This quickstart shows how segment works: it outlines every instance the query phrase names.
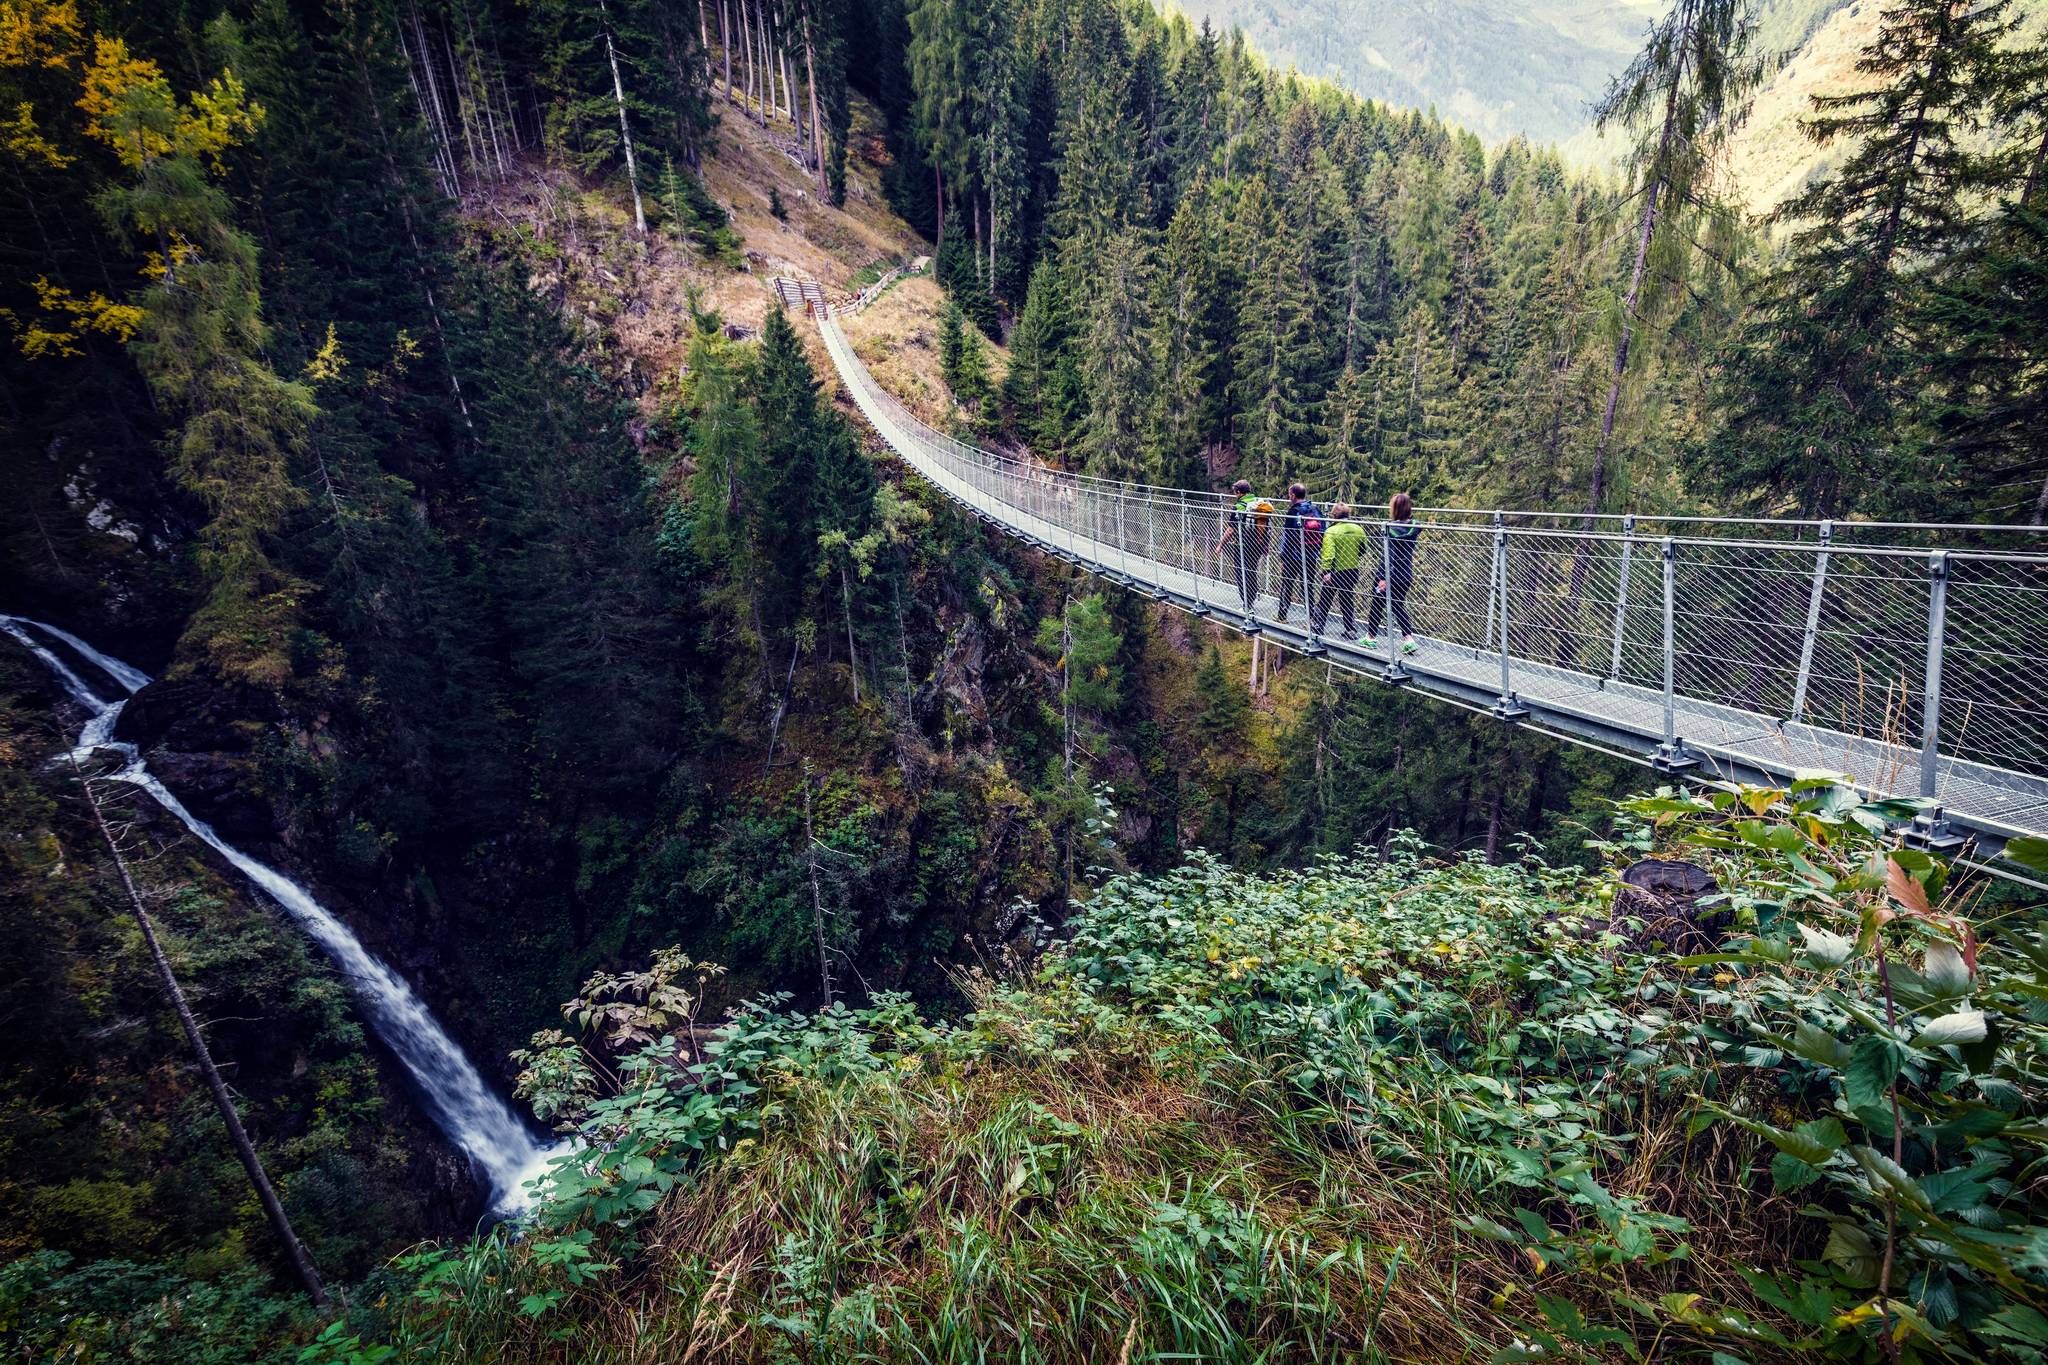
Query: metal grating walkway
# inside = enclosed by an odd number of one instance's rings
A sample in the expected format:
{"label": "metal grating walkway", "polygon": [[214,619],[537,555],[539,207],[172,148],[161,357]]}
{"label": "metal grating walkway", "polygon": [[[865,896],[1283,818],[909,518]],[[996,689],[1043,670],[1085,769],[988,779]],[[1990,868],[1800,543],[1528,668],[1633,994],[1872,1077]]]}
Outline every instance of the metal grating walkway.
{"label": "metal grating walkway", "polygon": [[[1869,526],[1601,518],[1590,532],[1578,517],[1430,511],[1423,516],[1408,607],[1418,628],[1415,652],[1396,655],[1391,630],[1375,651],[1337,633],[1339,612],[1313,627],[1298,599],[1288,619],[1278,617],[1278,575],[1299,570],[1274,554],[1247,565],[1254,601],[1245,607],[1234,550],[1219,544],[1230,510],[1220,496],[1082,477],[965,444],[921,422],[873,380],[828,308],[810,308],[846,389],[877,432],[914,469],[967,510],[1008,533],[1126,587],[1327,661],[1635,753],[1667,772],[1779,782],[1807,770],[1849,774],[1867,792],[1929,800],[1907,838],[1950,848],[1969,830],[1987,847],[2048,826],[2048,554],[2012,550],[1849,542]],[[1377,545],[1369,549],[1357,613],[1364,619]]]}

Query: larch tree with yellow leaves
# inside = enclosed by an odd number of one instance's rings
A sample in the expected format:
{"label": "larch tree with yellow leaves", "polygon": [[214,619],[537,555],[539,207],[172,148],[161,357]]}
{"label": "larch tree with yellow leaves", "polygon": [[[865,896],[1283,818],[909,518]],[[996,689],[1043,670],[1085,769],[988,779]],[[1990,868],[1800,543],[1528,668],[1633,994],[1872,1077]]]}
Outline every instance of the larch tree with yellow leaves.
{"label": "larch tree with yellow leaves", "polygon": [[181,100],[155,62],[131,55],[122,39],[97,36],[76,106],[86,115],[86,133],[110,149],[125,175],[99,193],[96,204],[109,229],[143,252],[148,283],[139,295],[130,348],[159,407],[175,426],[167,454],[173,475],[209,512],[198,555],[209,593],[183,641],[184,665],[206,664],[238,680],[276,687],[290,676],[285,645],[304,587],[272,562],[264,542],[300,497],[288,469],[317,412],[308,387],[280,377],[266,362],[256,245],[233,221],[231,203],[219,184],[228,151],[256,130],[264,114],[230,70]]}

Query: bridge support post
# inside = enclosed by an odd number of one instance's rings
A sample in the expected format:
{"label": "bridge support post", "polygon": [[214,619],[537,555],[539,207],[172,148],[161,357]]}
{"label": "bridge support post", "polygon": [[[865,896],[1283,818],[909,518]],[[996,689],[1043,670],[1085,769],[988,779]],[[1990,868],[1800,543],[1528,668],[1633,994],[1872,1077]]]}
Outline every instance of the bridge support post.
{"label": "bridge support post", "polygon": [[1609,677],[1618,681],[1621,675],[1622,656],[1633,544],[1636,521],[1632,514],[1623,519],[1624,533],[1619,568]]}
{"label": "bridge support post", "polygon": [[1663,693],[1662,700],[1663,741],[1652,760],[1653,769],[1662,773],[1678,773],[1698,766],[1699,758],[1688,750],[1676,727],[1675,694],[1675,657],[1674,644],[1676,543],[1667,535],[1661,545],[1662,570],[1661,639]]}
{"label": "bridge support post", "polygon": [[1832,521],[1823,521],[1819,531],[1819,544],[1807,611],[1799,663],[1789,720],[1796,723],[1803,717],[1808,692],[1820,614],[1822,607],[1833,527]]}
{"label": "bridge support post", "polygon": [[1924,804],[1901,836],[1907,845],[1936,852],[1950,852],[1966,842],[1954,829],[1937,802],[1942,679],[1949,558],[1947,551],[1935,551],[1928,556],[1929,598],[1926,657],[1923,690],[1922,738],[1918,777],[1919,795]]}
{"label": "bridge support post", "polygon": [[1185,491],[1180,493],[1180,505],[1183,543],[1186,549],[1189,568],[1193,583],[1195,602],[1193,613],[1197,618],[1207,616],[1210,611],[1203,598],[1203,575],[1192,532],[1191,516]]}
{"label": "bridge support post", "polygon": [[1310,564],[1305,539],[1299,556],[1302,582],[1301,587],[1307,639],[1303,652],[1308,658],[1326,654],[1327,650],[1321,639],[1314,598],[1315,587],[1314,572]]}
{"label": "bridge support post", "polygon": [[1500,681],[1498,697],[1491,711],[1494,716],[1506,722],[1521,720],[1529,715],[1529,709],[1521,703],[1512,686],[1508,623],[1509,585],[1508,534],[1500,514],[1496,511],[1490,579],[1492,614],[1498,624],[1498,654]]}
{"label": "bridge support post", "polygon": [[1412,676],[1402,665],[1399,650],[1398,627],[1393,614],[1392,555],[1391,527],[1383,525],[1379,570],[1381,575],[1380,590],[1382,594],[1380,606],[1384,614],[1383,626],[1386,632],[1386,660],[1382,673],[1382,680],[1390,684],[1399,685],[1410,681]]}

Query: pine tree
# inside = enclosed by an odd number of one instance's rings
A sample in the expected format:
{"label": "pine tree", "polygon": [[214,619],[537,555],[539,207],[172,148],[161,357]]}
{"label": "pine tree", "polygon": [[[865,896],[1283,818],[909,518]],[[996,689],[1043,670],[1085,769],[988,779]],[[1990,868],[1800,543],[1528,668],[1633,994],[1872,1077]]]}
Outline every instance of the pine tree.
{"label": "pine tree", "polygon": [[1033,271],[1023,307],[1011,335],[1011,363],[1003,383],[1003,399],[1013,413],[1017,429],[1043,458],[1063,459],[1078,438],[1084,408],[1075,343],[1058,273],[1050,262],[1041,262]]}
{"label": "pine tree", "polygon": [[678,640],[669,593],[656,559],[656,524],[647,475],[627,434],[624,411],[580,360],[559,316],[528,290],[475,273],[463,284],[460,362],[478,381],[470,464],[481,490],[482,573],[535,737],[535,763],[564,792],[631,791],[667,766],[675,751],[684,708],[675,662]]}
{"label": "pine tree", "polygon": [[1783,265],[1765,279],[1722,395],[1734,414],[1712,450],[1712,467],[1731,494],[1787,499],[1801,515],[1836,515],[1860,509],[1908,512],[1927,508],[1931,490],[1951,478],[1934,447],[1917,446],[1893,425],[1894,414],[1911,409],[1919,366],[1910,344],[1919,297],[1918,261],[1944,258],[1965,241],[1973,158],[1963,139],[1982,117],[1989,89],[1982,78],[1998,64],[1997,44],[2010,20],[2005,0],[1965,6],[1949,0],[1900,0],[1883,12],[1876,37],[1856,65],[1870,86],[1860,93],[1817,97],[1805,131],[1818,143],[1845,141],[1854,147],[1836,175],[1811,187],[1780,209],[1779,220],[1797,225]]}
{"label": "pine tree", "polygon": [[1173,74],[1173,120],[1168,136],[1168,153],[1171,162],[1173,193],[1183,198],[1208,165],[1220,141],[1222,81],[1220,37],[1205,15],[1197,38],[1182,57]]}
{"label": "pine tree", "polygon": [[[2008,521],[2021,512],[2036,526],[2048,519],[2048,45],[2008,48],[1987,75],[1995,136],[2004,140],[1981,159],[1976,178],[1998,209],[1969,247],[1934,269],[1918,350],[1930,357],[1936,395],[1926,419],[1934,440],[1950,448],[1975,485],[1972,501],[1993,520]],[[2033,485],[2030,498],[2013,498],[2014,485]]]}
{"label": "pine tree", "polygon": [[1323,371],[1331,339],[1318,328],[1318,299],[1310,283],[1314,271],[1309,238],[1286,231],[1277,215],[1261,212],[1255,189],[1245,195],[1241,233],[1271,234],[1269,239],[1251,251],[1233,351],[1235,435],[1243,466],[1255,483],[1269,483],[1289,476],[1292,464],[1321,446],[1321,407],[1326,380]]}
{"label": "pine tree", "polygon": [[1110,479],[1149,482],[1153,480],[1151,425],[1157,399],[1154,360],[1157,345],[1153,316],[1153,249],[1142,229],[1128,231],[1111,240],[1100,267],[1102,277],[1084,345],[1084,378],[1088,404],[1083,437],[1087,467],[1093,475]]}
{"label": "pine tree", "polygon": [[215,79],[201,95],[181,102],[154,62],[131,58],[120,39],[100,38],[77,105],[88,117],[86,132],[106,144],[123,175],[100,195],[99,209],[118,234],[139,234],[159,249],[156,275],[132,321],[132,351],[159,407],[178,426],[169,457],[173,475],[206,509],[209,519],[200,537],[199,566],[209,589],[206,602],[187,630],[183,647],[230,678],[278,687],[290,676],[287,638],[301,587],[275,566],[267,539],[301,498],[288,469],[318,411],[306,386],[284,380],[264,360],[268,336],[260,304],[258,248],[234,223],[229,199],[209,172],[232,146],[253,133],[260,117],[232,70]]}
{"label": "pine tree", "polygon": [[1621,300],[1611,378],[1585,504],[1589,517],[1600,510],[1606,496],[1614,427],[1636,329],[1646,303],[1683,282],[1692,253],[1687,222],[1726,212],[1714,198],[1713,170],[1726,137],[1747,110],[1749,94],[1761,80],[1765,63],[1749,51],[1754,31],[1754,0],[1676,0],[1669,14],[1653,25],[1645,49],[1616,81],[1596,112],[1599,128],[1626,127],[1637,135],[1627,163],[1641,200],[1630,279]]}
{"label": "pine tree", "polygon": [[1159,299],[1154,309],[1158,353],[1155,363],[1158,394],[1152,426],[1153,465],[1164,484],[1199,487],[1205,472],[1201,454],[1217,425],[1216,381],[1218,348],[1214,313],[1217,303],[1215,260],[1218,246],[1208,220],[1208,196],[1198,192],[1182,199],[1166,232],[1157,279]]}

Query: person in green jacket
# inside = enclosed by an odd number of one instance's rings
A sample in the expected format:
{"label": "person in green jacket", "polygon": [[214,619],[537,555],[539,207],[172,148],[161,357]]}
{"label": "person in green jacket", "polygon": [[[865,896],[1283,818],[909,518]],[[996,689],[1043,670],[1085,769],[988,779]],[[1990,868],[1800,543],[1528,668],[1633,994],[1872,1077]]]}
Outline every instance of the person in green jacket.
{"label": "person in green jacket", "polygon": [[1323,537],[1320,559],[1321,583],[1313,615],[1312,626],[1317,633],[1324,631],[1333,597],[1340,606],[1347,636],[1355,637],[1358,633],[1356,614],[1356,593],[1367,536],[1363,527],[1350,519],[1352,510],[1347,503],[1339,502],[1330,508],[1330,524]]}

